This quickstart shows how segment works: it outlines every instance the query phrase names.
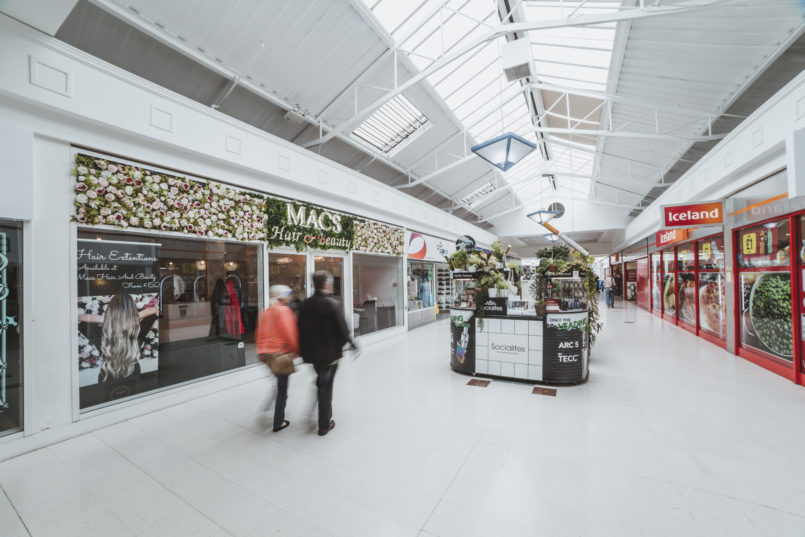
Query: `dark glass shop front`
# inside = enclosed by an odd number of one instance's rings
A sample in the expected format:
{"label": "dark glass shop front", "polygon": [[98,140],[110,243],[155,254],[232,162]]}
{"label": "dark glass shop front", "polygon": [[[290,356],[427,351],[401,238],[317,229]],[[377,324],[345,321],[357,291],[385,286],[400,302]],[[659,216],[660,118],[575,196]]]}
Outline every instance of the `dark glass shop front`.
{"label": "dark glass shop front", "polygon": [[23,324],[22,289],[22,223],[0,220],[0,436],[20,431],[23,425],[23,367],[22,330]]}
{"label": "dark glass shop front", "polygon": [[78,361],[81,409],[235,369],[255,361],[254,335],[258,314],[263,308],[263,259],[261,245],[198,239],[187,239],[161,235],[79,230],[77,248]]}

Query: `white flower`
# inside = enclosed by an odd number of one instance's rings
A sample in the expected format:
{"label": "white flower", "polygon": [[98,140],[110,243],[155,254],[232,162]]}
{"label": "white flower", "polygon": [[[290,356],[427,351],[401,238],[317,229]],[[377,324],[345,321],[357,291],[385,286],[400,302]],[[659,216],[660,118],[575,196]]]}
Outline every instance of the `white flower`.
{"label": "white flower", "polygon": [[117,172],[118,169],[116,165],[112,164],[110,164],[107,166],[107,170],[110,172]]}
{"label": "white flower", "polygon": [[83,166],[79,166],[77,169],[77,172],[82,175],[89,173],[87,167]]}
{"label": "white flower", "polygon": [[76,196],[76,201],[81,204],[83,204],[87,203],[88,199],[87,195],[81,193]]}
{"label": "white flower", "polygon": [[153,224],[151,220],[147,219],[145,219],[144,222],[144,227],[147,228],[152,228]]}
{"label": "white flower", "polygon": [[168,185],[165,183],[160,183],[160,186],[161,190],[166,191],[168,190]]}
{"label": "white flower", "polygon": [[115,176],[111,176],[109,179],[109,182],[112,184],[118,184],[119,181],[118,180]]}
{"label": "white flower", "polygon": [[101,172],[100,177],[103,178],[107,178],[111,177],[111,172],[107,171],[109,170],[105,170]]}
{"label": "white flower", "polygon": [[94,199],[97,197],[97,193],[95,191],[91,190],[86,194],[89,199]]}
{"label": "white flower", "polygon": [[154,218],[153,221],[154,226],[155,226],[159,227],[162,222],[160,218]]}
{"label": "white flower", "polygon": [[133,176],[136,179],[141,179],[142,175],[143,174],[139,171],[134,171]]}
{"label": "white flower", "polygon": [[109,185],[109,181],[105,178],[103,178],[99,180],[98,184],[102,187],[108,187]]}
{"label": "white flower", "polygon": [[133,226],[138,226],[139,224],[139,219],[136,217],[132,217],[129,219],[129,223]]}
{"label": "white flower", "polygon": [[133,194],[133,187],[131,186],[126,186],[124,189],[125,193],[130,196]]}

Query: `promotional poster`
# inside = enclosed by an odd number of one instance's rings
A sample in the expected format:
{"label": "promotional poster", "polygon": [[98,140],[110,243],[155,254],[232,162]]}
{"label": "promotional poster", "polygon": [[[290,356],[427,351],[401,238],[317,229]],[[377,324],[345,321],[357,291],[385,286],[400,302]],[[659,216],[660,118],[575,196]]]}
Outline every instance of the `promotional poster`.
{"label": "promotional poster", "polygon": [[543,377],[559,382],[575,382],[586,377],[588,356],[587,334],[585,328],[588,322],[588,312],[578,312],[576,313],[568,313],[548,314],[546,321],[545,332],[543,343]]}
{"label": "promotional poster", "polygon": [[159,346],[159,287],[158,244],[79,239],[77,251],[78,273],[78,351],[79,385],[84,387],[129,377],[158,370]]}
{"label": "promotional poster", "polygon": [[451,309],[451,352],[450,364],[454,369],[462,371],[475,372],[475,327],[474,318],[475,314],[473,310],[469,310]]}

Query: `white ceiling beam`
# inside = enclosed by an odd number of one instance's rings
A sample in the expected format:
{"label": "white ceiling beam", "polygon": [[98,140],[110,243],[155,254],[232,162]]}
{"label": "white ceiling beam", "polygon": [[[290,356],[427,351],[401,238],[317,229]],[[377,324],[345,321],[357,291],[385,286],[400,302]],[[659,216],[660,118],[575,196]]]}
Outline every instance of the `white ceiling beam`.
{"label": "white ceiling beam", "polygon": [[[673,5],[666,6],[658,5],[641,8],[633,8],[600,14],[586,14],[549,21],[532,21],[517,23],[503,23],[495,29],[452,52],[444,55],[428,67],[357,113],[352,118],[329,130],[327,134],[304,144],[304,148],[325,143],[340,134],[353,128],[390,99],[417,84],[454,61],[489,41],[513,32],[525,32],[570,27],[578,27],[613,22],[627,21],[696,11],[720,5],[738,2],[742,0],[689,0]],[[351,4],[361,13],[365,13],[365,7],[356,0],[350,0]],[[384,31],[378,35],[388,35]]]}

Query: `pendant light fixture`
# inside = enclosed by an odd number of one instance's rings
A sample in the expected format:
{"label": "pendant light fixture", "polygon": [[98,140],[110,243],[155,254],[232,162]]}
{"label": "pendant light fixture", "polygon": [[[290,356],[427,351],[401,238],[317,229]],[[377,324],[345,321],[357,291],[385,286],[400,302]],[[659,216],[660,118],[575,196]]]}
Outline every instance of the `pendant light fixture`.
{"label": "pendant light fixture", "polygon": [[509,132],[485,142],[471,147],[471,151],[494,166],[505,172],[536,149],[536,145],[521,137],[513,133]]}

